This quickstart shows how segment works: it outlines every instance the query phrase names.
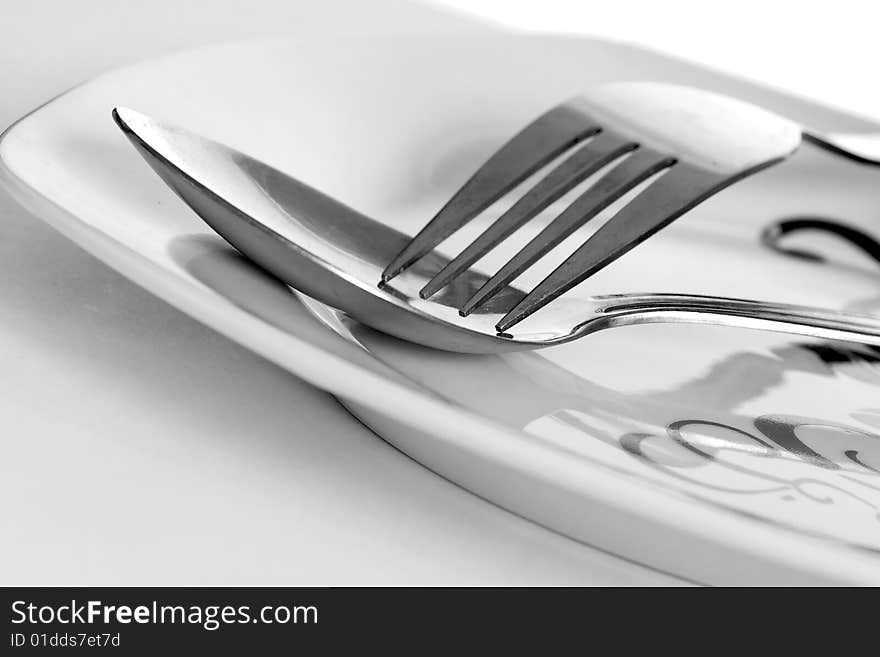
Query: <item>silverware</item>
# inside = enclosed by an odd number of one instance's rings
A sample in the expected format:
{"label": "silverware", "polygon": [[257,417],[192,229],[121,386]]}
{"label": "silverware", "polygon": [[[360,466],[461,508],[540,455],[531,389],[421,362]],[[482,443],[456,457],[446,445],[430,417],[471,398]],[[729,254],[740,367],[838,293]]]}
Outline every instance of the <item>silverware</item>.
{"label": "silverware", "polygon": [[803,134],[803,139],[831,152],[863,164],[875,166],[880,166],[880,133],[858,133],[822,132],[805,127]]}
{"label": "silverware", "polygon": [[130,110],[115,109],[114,120],[155,171],[202,219],[241,253],[299,291],[343,311],[364,324],[406,340],[451,351],[485,353],[539,348],[559,344],[611,327],[651,322],[692,322],[768,329],[814,337],[847,340],[880,345],[880,320],[804,307],[714,297],[660,294],[609,295],[576,300],[562,299],[527,321],[515,336],[497,336],[494,326],[505,308],[520,301],[526,294],[508,285],[488,302],[465,318],[456,309],[488,280],[486,276],[472,271],[465,272],[429,301],[420,298],[418,291],[447,260],[433,252],[386,285],[375,284],[386,263],[410,241],[410,237],[367,217],[276,169],[234,150]]}
{"label": "silverware", "polygon": [[[652,181],[500,320],[496,328],[502,333],[618,258],[710,196],[734,182],[782,160],[796,150],[801,142],[801,127],[764,110],[730,98],[692,88],[656,83],[617,83],[596,87],[589,95],[572,99],[546,112],[509,141],[484,164],[384,270],[381,278],[386,283],[553,159],[570,150],[575,152],[551,171],[420,290],[424,299],[436,293],[524,224],[585,179],[612,162],[617,165],[586,190],[529,243],[496,272],[460,309],[467,316],[588,221],[645,181]],[[591,139],[584,147],[576,148],[585,139]]]}

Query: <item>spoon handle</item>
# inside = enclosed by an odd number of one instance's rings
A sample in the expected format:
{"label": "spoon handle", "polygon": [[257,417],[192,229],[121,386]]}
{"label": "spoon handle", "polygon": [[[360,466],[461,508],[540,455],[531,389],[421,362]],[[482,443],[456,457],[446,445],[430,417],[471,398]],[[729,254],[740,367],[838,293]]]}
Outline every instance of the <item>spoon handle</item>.
{"label": "spoon handle", "polygon": [[806,130],[803,135],[806,140],[822,148],[862,164],[872,165],[876,166],[880,165],[880,133],[823,133],[816,131]]}

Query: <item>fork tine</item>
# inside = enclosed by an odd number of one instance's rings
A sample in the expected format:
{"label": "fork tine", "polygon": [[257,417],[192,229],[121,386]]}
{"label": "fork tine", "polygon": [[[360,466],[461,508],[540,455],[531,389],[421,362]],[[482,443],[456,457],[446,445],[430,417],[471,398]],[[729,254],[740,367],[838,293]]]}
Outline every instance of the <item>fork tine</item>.
{"label": "fork tine", "polygon": [[590,117],[578,99],[573,99],[557,106],[539,117],[509,141],[481,167],[437,214],[391,262],[382,273],[382,282],[387,282],[435,247],[454,232],[542,167],[577,143],[601,131],[599,124]]}
{"label": "fork tine", "polygon": [[604,225],[565,261],[539,284],[497,323],[496,330],[504,332],[584,280],[591,276],[718,191],[757,170],[774,162],[769,162],[733,175],[727,175],[679,162],[634,199]]}
{"label": "fork tine", "polygon": [[538,235],[513,257],[472,296],[461,308],[460,313],[465,317],[501,290],[535,262],[618,199],[655,174],[673,164],[673,160],[668,156],[646,147],[642,147],[604,176],[579,197]]}
{"label": "fork tine", "polygon": [[426,299],[450,283],[453,279],[527,222],[592,174],[637,146],[612,132],[603,132],[584,147],[576,152],[541,180],[455,258],[451,261],[422,288],[420,296]]}

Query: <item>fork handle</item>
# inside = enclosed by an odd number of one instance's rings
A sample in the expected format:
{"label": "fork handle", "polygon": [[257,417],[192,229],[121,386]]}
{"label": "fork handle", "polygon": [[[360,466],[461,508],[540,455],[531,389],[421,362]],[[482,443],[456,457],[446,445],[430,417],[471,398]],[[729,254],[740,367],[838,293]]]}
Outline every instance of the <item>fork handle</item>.
{"label": "fork handle", "polygon": [[880,346],[880,318],[867,315],[853,314],[804,306],[730,298],[692,295],[649,294],[645,295],[613,295],[599,298],[603,305],[597,310],[608,318],[608,327],[643,323],[661,322],[706,324],[768,330],[824,339],[848,341]]}

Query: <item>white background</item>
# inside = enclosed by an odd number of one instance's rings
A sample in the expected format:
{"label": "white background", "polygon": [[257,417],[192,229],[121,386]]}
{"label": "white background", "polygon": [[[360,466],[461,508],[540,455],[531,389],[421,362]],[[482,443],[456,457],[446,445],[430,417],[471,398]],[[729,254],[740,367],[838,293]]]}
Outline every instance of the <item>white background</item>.
{"label": "white background", "polygon": [[435,0],[435,4],[479,16],[519,29],[587,34],[633,42],[702,63],[869,116],[880,117],[880,85],[878,43],[880,36],[880,2],[873,0],[549,0]]}

